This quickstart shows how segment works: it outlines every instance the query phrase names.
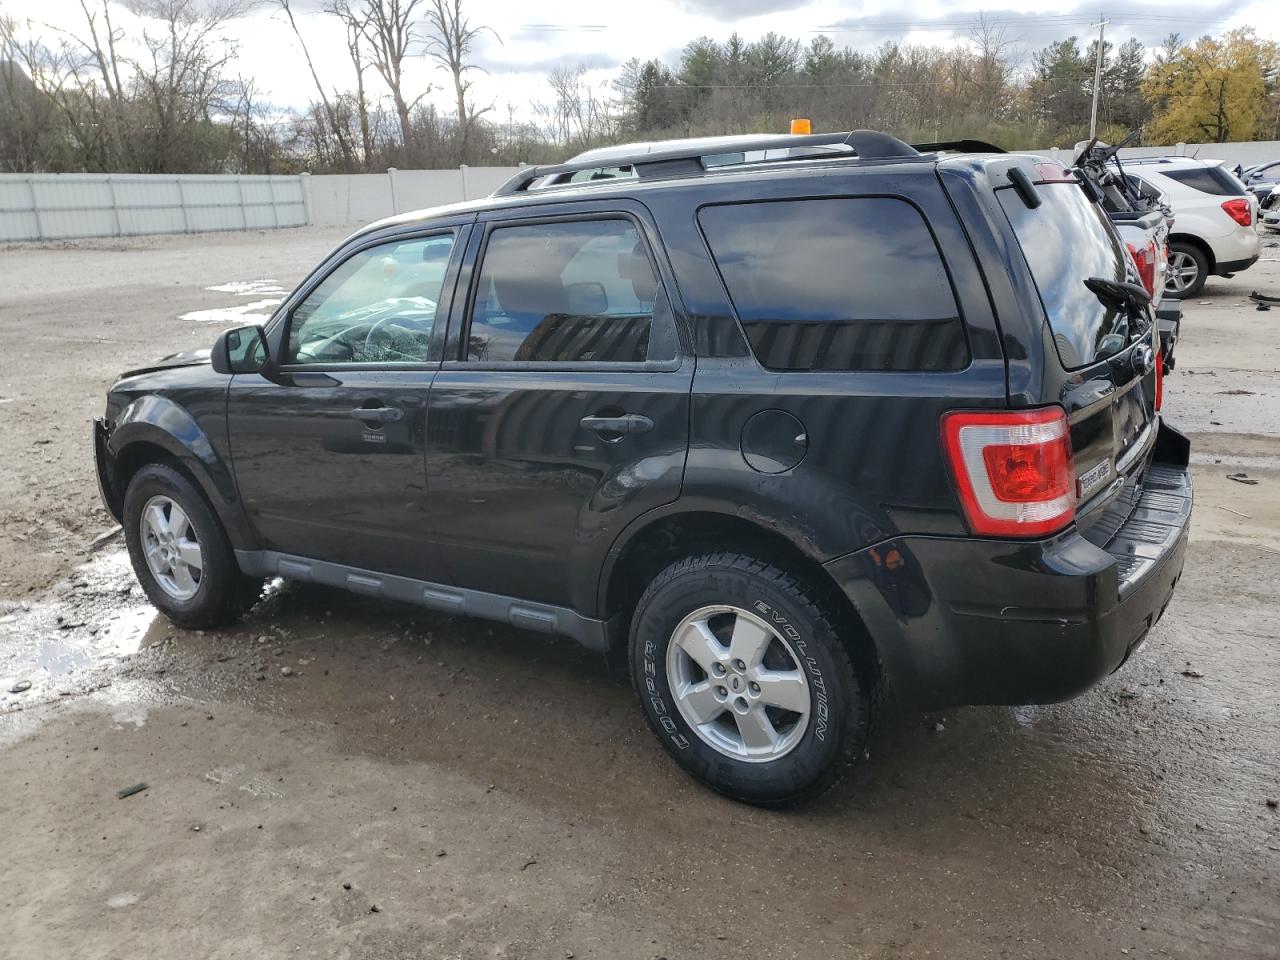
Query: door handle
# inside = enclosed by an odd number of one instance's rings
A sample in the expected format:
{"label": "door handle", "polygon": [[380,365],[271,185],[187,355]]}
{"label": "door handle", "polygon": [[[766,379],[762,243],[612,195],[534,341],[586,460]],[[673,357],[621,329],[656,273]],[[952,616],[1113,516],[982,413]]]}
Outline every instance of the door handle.
{"label": "door handle", "polygon": [[583,417],[580,421],[581,427],[603,433],[630,434],[646,432],[652,429],[654,424],[651,418],[638,414],[625,414],[618,416],[602,416],[594,415]]}
{"label": "door handle", "polygon": [[384,406],[375,408],[357,408],[350,411],[350,416],[361,421],[383,423],[399,421],[403,416],[403,411],[398,408]]}

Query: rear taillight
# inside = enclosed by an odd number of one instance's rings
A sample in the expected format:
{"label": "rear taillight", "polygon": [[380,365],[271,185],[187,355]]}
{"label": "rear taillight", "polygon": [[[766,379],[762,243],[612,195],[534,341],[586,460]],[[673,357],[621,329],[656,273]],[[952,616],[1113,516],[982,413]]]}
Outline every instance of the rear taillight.
{"label": "rear taillight", "polygon": [[1157,412],[1162,409],[1163,393],[1163,352],[1161,349],[1157,354],[1154,377],[1154,408]]}
{"label": "rear taillight", "polygon": [[1150,296],[1155,297],[1155,283],[1157,251],[1154,241],[1148,240],[1147,245],[1142,248],[1126,243],[1127,248],[1134,260],[1141,281]]}
{"label": "rear taillight", "polygon": [[1243,197],[1222,202],[1221,207],[1239,226],[1252,226],[1252,210],[1248,200]]}
{"label": "rear taillight", "polygon": [[1055,532],[1073,521],[1076,506],[1073,461],[1067,420],[1063,408],[1053,407],[1028,411],[954,411],[942,416],[942,439],[967,520],[976,535],[1039,536]]}

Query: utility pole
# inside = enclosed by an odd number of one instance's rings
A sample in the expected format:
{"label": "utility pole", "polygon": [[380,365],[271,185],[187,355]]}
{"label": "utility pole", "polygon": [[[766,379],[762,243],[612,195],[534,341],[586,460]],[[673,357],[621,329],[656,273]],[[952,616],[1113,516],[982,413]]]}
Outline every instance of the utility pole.
{"label": "utility pole", "polygon": [[1109,24],[1109,20],[1104,17],[1100,16],[1100,21],[1090,26],[1099,29],[1096,53],[1091,115],[1089,134],[1091,140],[1096,137],[1097,116],[1100,93],[1104,43],[1105,26]]}

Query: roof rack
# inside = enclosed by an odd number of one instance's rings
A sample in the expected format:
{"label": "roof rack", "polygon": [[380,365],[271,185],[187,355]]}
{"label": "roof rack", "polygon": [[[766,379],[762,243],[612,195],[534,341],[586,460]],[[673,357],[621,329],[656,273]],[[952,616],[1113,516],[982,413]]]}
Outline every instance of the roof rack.
{"label": "roof rack", "polygon": [[[702,147],[692,148],[688,147],[648,153],[610,157],[607,161],[593,160],[524,168],[495,190],[491,196],[500,197],[527,191],[532,184],[547,177],[599,168],[603,166],[618,167],[631,166],[637,177],[644,179],[700,175],[708,169],[703,162],[704,158],[729,154],[803,147],[843,146],[851,148],[858,158],[867,160],[919,157],[919,151],[896,137],[873,130],[857,130],[849,132],[809,135],[763,136],[734,142],[731,149]],[[833,150],[830,155],[838,157],[839,151]]]}
{"label": "roof rack", "polygon": [[985,141],[973,139],[960,139],[949,141],[942,141],[912,144],[913,148],[921,153],[930,152],[949,151],[965,153],[1006,153],[1007,151],[1000,147]]}

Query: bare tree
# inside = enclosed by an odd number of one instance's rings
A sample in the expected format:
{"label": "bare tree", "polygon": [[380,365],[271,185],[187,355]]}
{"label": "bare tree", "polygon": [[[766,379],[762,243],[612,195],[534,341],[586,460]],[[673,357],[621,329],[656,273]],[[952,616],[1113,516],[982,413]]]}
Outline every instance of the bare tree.
{"label": "bare tree", "polygon": [[479,35],[487,31],[498,37],[491,28],[481,25],[474,27],[462,8],[462,0],[432,0],[425,17],[433,33],[426,46],[426,55],[451,73],[455,93],[458,129],[457,138],[457,153],[459,162],[466,160],[468,139],[472,127],[478,118],[492,109],[492,105],[477,109],[474,104],[468,105],[467,98],[473,82],[465,77],[469,71],[483,69],[469,62],[472,46]]}
{"label": "bare tree", "polygon": [[1014,67],[1009,53],[1014,43],[1005,29],[983,12],[978,13],[978,25],[970,31],[970,41],[975,49],[976,57],[972,62],[974,83],[977,88],[974,103],[980,115],[993,116],[1009,101],[1008,90]]}
{"label": "bare tree", "polygon": [[346,0],[332,0],[324,10],[341,21],[346,29],[347,48],[356,74],[356,105],[362,148],[362,167],[366,172],[370,169],[373,149],[371,129],[364,77],[367,66],[361,44],[369,20],[367,12],[354,10]]}
{"label": "bare tree", "polygon": [[581,63],[573,67],[560,65],[552,69],[546,77],[554,98],[550,103],[533,103],[533,110],[542,122],[545,134],[555,143],[575,148],[580,150],[609,138],[616,125],[606,103],[586,81],[587,67]]}
{"label": "bare tree", "polygon": [[416,156],[411,115],[414,108],[432,89],[430,84],[413,100],[407,99],[404,89],[403,65],[421,39],[415,31],[415,13],[422,0],[364,0],[362,8],[366,18],[361,31],[370,44],[373,64],[391,92],[400,126],[401,136],[405,159],[409,160]]}
{"label": "bare tree", "polygon": [[49,51],[47,77],[58,81],[45,91],[62,110],[82,147],[92,153],[104,167],[124,163],[125,141],[123,126],[127,92],[121,78],[121,58],[117,55],[116,46],[124,34],[112,25],[110,7],[107,0],[101,0],[101,9],[83,0],[79,4],[84,17],[84,33],[59,29],[60,46],[56,54]]}
{"label": "bare tree", "polygon": [[307,46],[295,19],[290,4],[290,0],[272,0],[285,13],[291,28],[300,45],[310,74],[319,97],[319,104],[329,125],[332,135],[336,138],[346,169],[353,168],[353,154],[349,140],[339,123],[334,105],[319,78]]}
{"label": "bare tree", "polygon": [[212,116],[223,106],[230,92],[223,74],[236,56],[235,45],[225,38],[224,28],[247,9],[249,0],[128,0],[128,7],[157,25],[143,30],[142,43],[146,58],[129,59],[135,90],[135,104],[141,108],[142,130],[133,131],[132,138],[146,146],[143,168],[149,171],[198,168],[204,160],[201,154],[218,148],[202,134],[213,132]]}

